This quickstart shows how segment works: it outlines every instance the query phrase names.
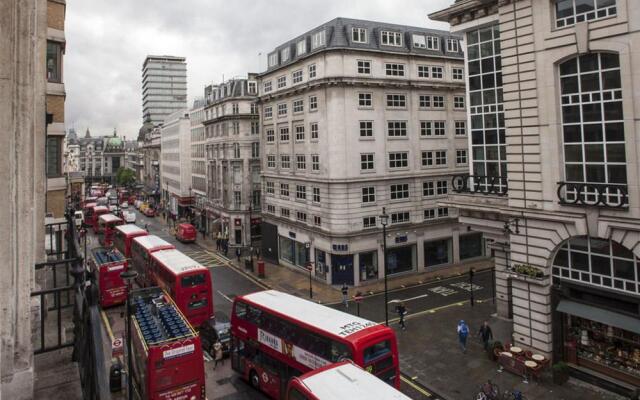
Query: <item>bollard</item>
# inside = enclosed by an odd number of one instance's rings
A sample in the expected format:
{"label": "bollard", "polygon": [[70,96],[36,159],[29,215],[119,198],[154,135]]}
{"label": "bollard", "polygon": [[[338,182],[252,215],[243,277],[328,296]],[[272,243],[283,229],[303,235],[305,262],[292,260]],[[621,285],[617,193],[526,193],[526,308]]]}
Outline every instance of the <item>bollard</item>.
{"label": "bollard", "polygon": [[122,390],[122,365],[117,361],[111,365],[110,369],[109,378],[109,382],[110,392],[115,393],[113,392],[118,392]]}

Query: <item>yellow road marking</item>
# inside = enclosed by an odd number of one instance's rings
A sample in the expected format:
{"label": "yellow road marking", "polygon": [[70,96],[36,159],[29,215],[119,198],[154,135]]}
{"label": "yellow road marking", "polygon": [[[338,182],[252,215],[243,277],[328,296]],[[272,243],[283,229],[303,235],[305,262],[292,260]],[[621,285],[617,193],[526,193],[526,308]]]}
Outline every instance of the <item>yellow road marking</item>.
{"label": "yellow road marking", "polygon": [[[462,306],[470,302],[466,299],[465,301],[453,303],[433,308],[410,314],[404,317],[405,320],[418,316],[429,313],[429,314],[433,314],[441,310],[455,306]],[[397,317],[389,320],[390,323],[397,322],[399,321],[399,317]],[[484,299],[482,300],[477,300],[478,303],[490,300],[491,299]],[[384,321],[381,321],[380,324],[384,324]]]}
{"label": "yellow road marking", "polygon": [[401,380],[410,386],[414,389],[422,394],[427,397],[432,397],[432,394],[422,388],[403,376],[401,376]]}
{"label": "yellow road marking", "polygon": [[101,315],[109,336],[113,343],[114,337],[112,330],[105,312],[102,309],[101,311]]}

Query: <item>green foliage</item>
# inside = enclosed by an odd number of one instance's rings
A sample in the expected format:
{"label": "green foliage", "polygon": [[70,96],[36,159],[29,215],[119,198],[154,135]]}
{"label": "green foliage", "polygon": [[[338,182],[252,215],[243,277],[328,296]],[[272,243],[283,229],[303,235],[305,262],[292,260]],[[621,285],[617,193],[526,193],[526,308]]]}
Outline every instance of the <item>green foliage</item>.
{"label": "green foliage", "polygon": [[117,171],[116,176],[116,181],[118,185],[123,186],[129,187],[133,186],[136,182],[135,172],[131,169],[126,168],[121,166]]}
{"label": "green foliage", "polygon": [[544,276],[544,272],[540,269],[539,268],[524,264],[515,264],[513,267],[513,271],[519,274],[524,275],[535,278],[543,278]]}

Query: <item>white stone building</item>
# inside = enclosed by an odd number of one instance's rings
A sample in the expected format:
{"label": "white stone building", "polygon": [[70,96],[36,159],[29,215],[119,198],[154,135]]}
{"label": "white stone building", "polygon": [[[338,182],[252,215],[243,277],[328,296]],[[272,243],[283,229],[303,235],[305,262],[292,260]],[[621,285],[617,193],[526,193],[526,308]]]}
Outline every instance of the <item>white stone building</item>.
{"label": "white stone building", "polygon": [[191,127],[188,110],[181,110],[167,116],[160,128],[161,167],[161,185],[164,195],[164,199],[167,211],[172,215],[179,217],[184,216],[192,202],[191,183]]}
{"label": "white stone building", "polygon": [[640,90],[640,58],[636,49],[639,37],[640,3],[632,0],[523,0],[485,1],[461,0],[430,18],[450,22],[452,32],[464,35],[471,158],[470,177],[459,179],[455,194],[440,205],[458,209],[460,222],[485,235],[495,256],[498,315],[513,319],[514,343],[551,357],[555,361],[567,361],[576,374],[624,391],[640,385],[640,200],[638,141]]}
{"label": "white stone building", "polygon": [[164,56],[158,56],[148,55],[145,60],[142,67],[142,87],[143,121],[148,115],[154,126],[159,125],[169,115],[177,111],[187,108],[187,73],[186,60],[184,57]]}
{"label": "white stone building", "polygon": [[190,111],[190,118],[191,150],[190,154],[191,158],[191,184],[193,199],[193,208],[197,213],[198,221],[197,219],[198,228],[206,227],[206,218],[203,212],[204,206],[206,202],[206,168],[205,145],[205,129],[202,123],[204,116],[204,99],[196,99],[193,107]]}
{"label": "white stone building", "polygon": [[205,127],[207,170],[207,200],[205,207],[208,223],[207,231],[216,235],[220,233],[231,246],[251,246],[254,240],[260,239],[261,184],[260,179],[260,140],[259,121],[256,102],[257,82],[253,73],[248,78],[232,79],[217,85],[212,85],[205,88],[205,114],[203,122]]}
{"label": "white stone building", "polygon": [[268,70],[259,75],[259,91],[261,107],[264,198],[263,256],[285,265],[303,267],[311,261],[316,279],[333,284],[357,285],[384,277],[381,224],[379,218],[384,208],[389,217],[387,244],[388,275],[392,276],[421,271],[429,271],[483,255],[482,236],[477,233],[468,234],[456,224],[453,212],[436,204],[448,194],[452,174],[467,171],[467,121],[465,109],[463,59],[458,37],[443,31],[358,20],[337,18],[281,45],[268,55]]}

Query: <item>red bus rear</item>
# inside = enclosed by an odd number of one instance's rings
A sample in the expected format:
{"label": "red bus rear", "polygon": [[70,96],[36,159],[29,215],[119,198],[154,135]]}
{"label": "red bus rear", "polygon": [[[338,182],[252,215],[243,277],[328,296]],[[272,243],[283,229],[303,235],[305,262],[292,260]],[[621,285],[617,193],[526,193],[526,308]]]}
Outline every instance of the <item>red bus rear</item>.
{"label": "red bus rear", "polygon": [[211,276],[208,269],[178,250],[173,249],[156,251],[151,254],[151,260],[148,273],[156,285],[166,290],[192,325],[198,327],[213,317],[214,313]]}
{"label": "red bus rear", "polygon": [[269,290],[235,298],[231,320],[232,346],[232,367],[253,385],[275,398],[281,398],[290,378],[342,360],[349,359],[387,383],[397,388],[400,384],[397,343],[394,331],[382,325],[278,291]]}
{"label": "red bus rear", "polygon": [[116,226],[124,224],[121,218],[109,213],[107,214],[102,214],[99,218],[98,223],[99,227],[99,231],[103,233],[103,237],[100,241],[103,246],[108,247],[112,245],[113,240],[113,236]]}
{"label": "red bus rear", "polygon": [[206,398],[204,362],[200,338],[167,294],[160,289],[155,288],[141,289],[132,292],[132,299],[135,309],[135,314],[132,318],[133,370],[133,382],[140,398],[151,400],[202,400]]}
{"label": "red bus rear", "polygon": [[101,205],[97,205],[92,208],[91,224],[90,224],[93,228],[95,234],[98,234],[102,232],[101,227],[100,229],[99,219],[101,215],[110,213],[109,212],[109,210],[107,206]]}
{"label": "red bus rear", "polygon": [[97,205],[98,204],[94,202],[90,202],[85,204],[83,208],[83,216],[85,225],[92,227],[93,225],[93,210]]}
{"label": "red bus rear", "polygon": [[115,247],[127,258],[131,258],[131,245],[134,238],[142,236],[147,236],[148,232],[144,229],[134,224],[123,224],[115,227],[114,235],[113,239]]}
{"label": "red bus rear", "polygon": [[131,244],[131,258],[132,266],[138,274],[136,280],[139,285],[143,287],[154,286],[155,284],[152,276],[148,274],[149,268],[149,264],[151,260],[151,254],[156,251],[170,249],[174,249],[174,246],[157,236],[153,235],[135,237]]}
{"label": "red bus rear", "polygon": [[127,261],[117,249],[110,249],[99,247],[91,250],[92,257],[89,261],[89,267],[96,278],[98,285],[101,307],[105,308],[116,305],[123,304],[126,299],[127,290],[126,283],[120,276],[121,273],[127,270]]}

